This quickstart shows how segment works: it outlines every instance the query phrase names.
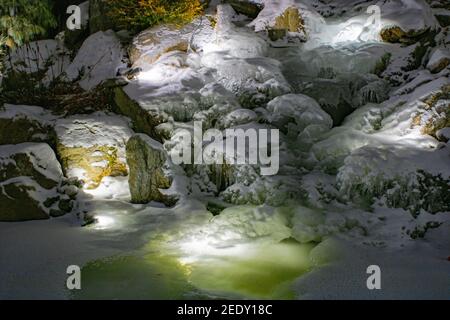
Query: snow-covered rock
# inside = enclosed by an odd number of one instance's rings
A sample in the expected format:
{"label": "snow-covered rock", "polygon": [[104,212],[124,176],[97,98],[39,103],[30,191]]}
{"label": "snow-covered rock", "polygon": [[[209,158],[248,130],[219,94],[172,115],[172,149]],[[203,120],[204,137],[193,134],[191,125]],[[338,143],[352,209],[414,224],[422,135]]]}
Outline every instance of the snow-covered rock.
{"label": "snow-covered rock", "polygon": [[223,128],[223,129],[232,127],[249,123],[254,121],[257,120],[257,115],[254,111],[247,109],[238,109],[229,113],[225,116],[223,118],[219,119],[219,127]]}
{"label": "snow-covered rock", "polygon": [[450,141],[450,127],[446,127],[446,128],[441,129],[436,132],[436,135],[439,140],[447,142]]}
{"label": "snow-covered rock", "polygon": [[297,42],[306,40],[311,33],[316,33],[322,28],[325,23],[325,21],[321,15],[316,12],[314,8],[305,1],[295,0],[289,0],[277,1],[271,0],[269,1],[264,1],[264,7],[258,16],[249,26],[253,27],[257,33],[268,30],[284,30],[287,37],[288,42]]}
{"label": "snow-covered rock", "polygon": [[411,40],[429,30],[434,30],[439,28],[439,24],[434,15],[428,3],[424,0],[392,0],[388,1],[380,1],[378,4],[381,10],[381,19],[382,29],[380,35],[383,40],[389,42],[411,42]]}
{"label": "snow-covered rock", "polygon": [[90,115],[75,115],[70,117],[57,120],[55,125],[55,129],[57,137],[57,151],[62,163],[66,176],[70,178],[76,178],[84,182],[87,189],[97,188],[104,176],[126,176],[128,172],[125,149],[127,141],[134,133],[130,128],[130,124],[128,119],[120,116],[98,112]]}
{"label": "snow-covered rock", "polygon": [[214,76],[217,81],[227,89],[239,97],[240,102],[245,107],[254,107],[259,106],[280,95],[290,93],[292,89],[285,79],[280,69],[280,63],[273,59],[262,57],[247,59],[240,59],[232,57],[220,52],[208,53],[202,57],[202,64],[208,67],[216,69]]}
{"label": "snow-covered rock", "polygon": [[113,31],[109,30],[104,32],[100,31],[87,38],[79,50],[73,61],[65,71],[65,78],[70,81],[77,81],[82,88],[86,90],[90,90],[105,80],[115,78],[119,70],[126,67],[124,60],[125,52],[116,34]]}
{"label": "snow-covered rock", "polygon": [[188,51],[188,49],[196,51],[202,51],[204,46],[208,43],[213,32],[213,28],[210,21],[205,17],[201,17],[182,27],[170,24],[163,24],[143,31],[133,38],[132,44],[129,49],[130,61],[134,68],[140,68],[144,71],[163,54],[172,51]]}
{"label": "snow-covered rock", "polygon": [[385,197],[387,206],[409,209],[414,214],[418,214],[421,208],[431,213],[449,211],[450,179],[450,168],[448,164],[450,157],[450,148],[445,148],[438,150],[425,150],[418,148],[405,148],[400,145],[389,145],[380,147],[366,146],[355,151],[345,159],[345,165],[339,169],[337,180],[341,190],[348,198],[353,199],[360,197]]}
{"label": "snow-covered rock", "polygon": [[428,62],[426,67],[429,70],[433,73],[438,73],[440,72],[450,64],[450,50],[446,48],[437,48],[437,49],[433,51]]}
{"label": "snow-covered rock", "polygon": [[63,181],[63,174],[59,163],[53,151],[47,144],[41,143],[24,143],[15,145],[4,145],[0,146],[0,221],[18,221],[40,219],[47,219],[51,216],[59,216],[71,211],[74,204],[72,200],[77,192],[71,193],[72,198],[64,194],[62,189]]}
{"label": "snow-covered rock", "polygon": [[37,106],[21,106],[5,104],[0,110],[0,144],[17,144],[27,142],[43,142],[54,143],[55,136],[52,127],[52,122],[57,117],[51,115],[49,111]]}
{"label": "snow-covered rock", "polygon": [[289,137],[296,139],[301,145],[310,145],[319,139],[320,135],[330,130],[333,124],[331,117],[326,112],[322,110],[318,103],[313,99],[307,96],[299,94],[288,94],[276,98],[267,104],[267,109],[269,112],[267,116],[267,120],[285,133]]}

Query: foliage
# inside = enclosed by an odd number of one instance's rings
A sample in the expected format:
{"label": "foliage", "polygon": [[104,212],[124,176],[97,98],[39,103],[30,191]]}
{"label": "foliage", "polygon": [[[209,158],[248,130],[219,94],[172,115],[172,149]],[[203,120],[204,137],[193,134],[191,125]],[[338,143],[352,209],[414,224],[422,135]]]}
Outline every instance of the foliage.
{"label": "foliage", "polygon": [[110,0],[108,4],[110,9],[109,14],[118,24],[121,28],[130,29],[134,31],[139,31],[152,26],[162,23],[172,23],[181,25],[191,21],[202,12],[203,6],[200,0],[118,0]]}
{"label": "foliage", "polygon": [[45,35],[48,29],[56,26],[56,21],[51,11],[51,6],[49,0],[0,0],[0,33],[6,38],[5,45],[10,48],[21,45],[30,41],[37,36],[41,35]]}

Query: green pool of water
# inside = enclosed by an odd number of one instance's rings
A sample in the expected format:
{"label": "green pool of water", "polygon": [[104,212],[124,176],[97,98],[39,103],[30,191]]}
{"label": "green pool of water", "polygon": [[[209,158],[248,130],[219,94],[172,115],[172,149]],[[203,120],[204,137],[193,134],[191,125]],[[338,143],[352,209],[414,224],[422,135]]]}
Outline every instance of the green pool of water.
{"label": "green pool of water", "polygon": [[201,299],[214,297],[222,298],[290,299],[295,297],[291,284],[294,280],[311,269],[311,263],[309,259],[309,253],[313,246],[294,243],[275,243],[277,244],[250,245],[238,250],[231,249],[217,250],[212,253],[208,252],[192,259],[187,255],[165,254],[155,251],[118,256],[91,262],[85,265],[82,270],[82,288],[70,296],[74,299],[179,299],[196,298]]}

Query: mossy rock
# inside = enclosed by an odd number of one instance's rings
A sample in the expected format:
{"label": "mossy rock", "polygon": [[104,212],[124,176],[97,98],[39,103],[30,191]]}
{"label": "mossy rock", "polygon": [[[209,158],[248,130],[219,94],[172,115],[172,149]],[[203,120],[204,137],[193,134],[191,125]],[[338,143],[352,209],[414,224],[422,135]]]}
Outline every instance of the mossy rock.
{"label": "mossy rock", "polygon": [[412,30],[407,32],[397,26],[387,27],[382,29],[380,33],[381,38],[384,42],[393,43],[398,43],[411,44],[415,43],[420,40],[421,36],[430,31],[430,29],[418,30]]}
{"label": "mossy rock", "polygon": [[14,163],[9,163],[1,168],[0,169],[0,182],[6,181],[15,177],[22,176],[30,177],[34,180],[41,186],[46,189],[51,189],[57,186],[59,182],[50,179],[45,176],[34,168],[29,157],[25,154],[19,153],[12,156],[11,159],[14,160]]}
{"label": "mossy rock", "polygon": [[254,19],[257,17],[263,8],[264,7],[260,4],[244,0],[225,0],[224,3],[226,3],[230,4],[235,11],[240,14],[242,14]]}
{"label": "mossy rock", "polygon": [[55,139],[55,134],[52,128],[48,126],[42,124],[35,120],[24,118],[9,119],[7,118],[0,118],[0,145],[9,144],[18,144],[26,142],[46,142],[50,144],[50,145],[54,145]]}
{"label": "mossy rock", "polygon": [[305,24],[303,19],[300,14],[299,10],[295,7],[288,7],[281,16],[277,17],[273,29],[281,30],[285,30],[289,32],[298,32],[305,31]]}

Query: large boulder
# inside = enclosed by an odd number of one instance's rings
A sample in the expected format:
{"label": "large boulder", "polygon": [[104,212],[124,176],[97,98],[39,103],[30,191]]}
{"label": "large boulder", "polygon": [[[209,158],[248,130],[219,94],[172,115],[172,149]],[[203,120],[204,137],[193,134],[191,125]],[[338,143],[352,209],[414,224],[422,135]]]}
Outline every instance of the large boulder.
{"label": "large boulder", "polygon": [[101,112],[98,112],[90,115],[76,115],[66,118],[58,120],[55,125],[57,137],[57,150],[59,158],[61,159],[64,171],[67,177],[72,178],[76,178],[84,182],[84,186],[89,189],[93,189],[97,188],[105,176],[126,176],[128,172],[125,153],[125,145],[129,138],[134,134],[129,125],[129,120],[126,118]]}
{"label": "large boulder", "polygon": [[172,186],[173,177],[171,177],[170,168],[171,165],[166,152],[160,143],[143,134],[138,134],[131,137],[126,146],[127,156],[127,161],[130,169],[129,180],[129,184],[133,203],[147,203],[152,201],[161,202],[170,206],[175,204],[177,200],[176,196],[166,191]]}
{"label": "large boulder", "polygon": [[48,144],[40,143],[24,143],[16,145],[6,145],[0,146],[0,221],[19,221],[41,219],[47,219],[51,216],[59,216],[71,211],[73,207],[73,199],[76,195],[77,189],[67,185],[64,180],[60,164],[59,164],[53,151]]}

